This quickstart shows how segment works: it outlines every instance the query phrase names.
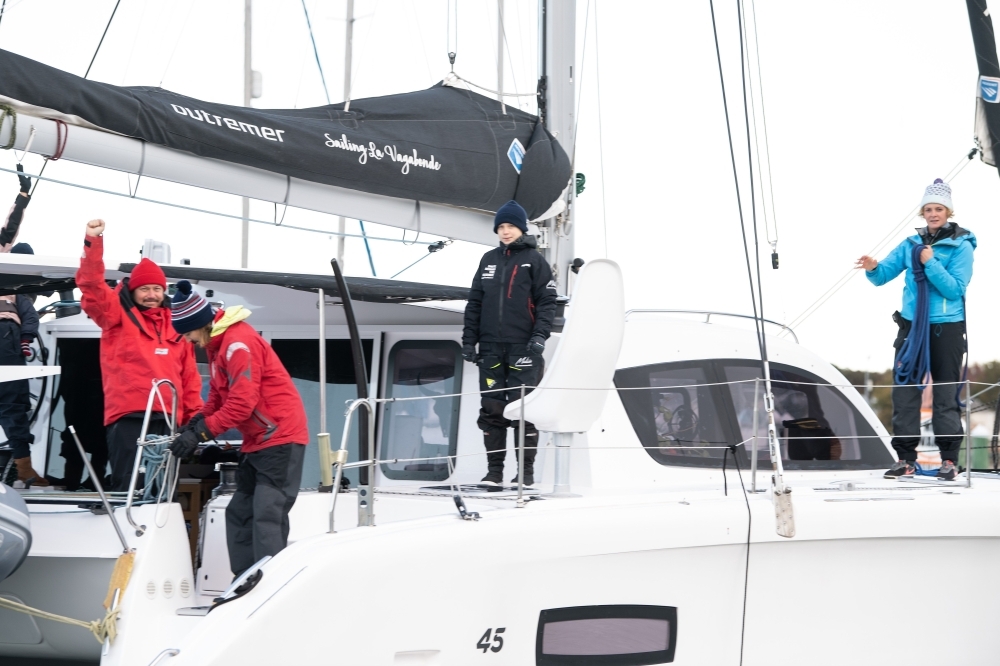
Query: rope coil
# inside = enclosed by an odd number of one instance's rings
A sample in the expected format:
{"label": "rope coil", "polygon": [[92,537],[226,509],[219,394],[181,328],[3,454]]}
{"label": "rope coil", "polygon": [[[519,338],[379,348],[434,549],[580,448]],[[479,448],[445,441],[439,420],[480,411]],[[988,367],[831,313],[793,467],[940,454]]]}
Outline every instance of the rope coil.
{"label": "rope coil", "polygon": [[917,296],[914,315],[910,330],[899,351],[894,370],[894,379],[897,385],[915,384],[922,391],[927,385],[926,379],[930,371],[930,343],[929,286],[923,264],[920,259],[921,252],[925,249],[925,245],[915,245],[911,253],[911,268],[917,288]]}

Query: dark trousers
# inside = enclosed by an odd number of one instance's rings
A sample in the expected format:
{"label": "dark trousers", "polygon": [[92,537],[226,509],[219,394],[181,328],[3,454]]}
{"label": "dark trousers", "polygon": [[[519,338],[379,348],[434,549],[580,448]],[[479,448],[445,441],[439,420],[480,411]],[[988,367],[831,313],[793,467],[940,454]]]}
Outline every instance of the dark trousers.
{"label": "dark trousers", "polygon": [[286,547],[289,530],[288,516],[299,491],[306,445],[290,443],[270,447],[256,452],[240,455],[237,476],[237,488],[226,510],[227,540],[231,569],[237,577],[265,556],[273,556]]}
{"label": "dark trousers", "polygon": [[[31,409],[28,379],[0,383],[0,424],[13,451],[13,458],[17,459],[30,456],[30,444],[35,440],[30,431],[29,414]],[[20,327],[15,321],[8,319],[0,319],[0,365],[13,366],[25,366],[25,360],[20,347]]]}
{"label": "dark trousers", "polygon": [[[490,471],[502,471],[506,454],[507,427],[519,428],[519,421],[510,421],[502,415],[507,404],[520,399],[520,386],[537,386],[544,374],[544,360],[542,356],[530,354],[525,344],[479,343],[480,391],[505,388],[510,390],[482,394],[480,415],[477,424],[484,435],[484,443],[488,453],[487,458]],[[538,434],[535,425],[525,420],[525,471],[531,470],[537,452]],[[530,393],[532,389],[527,389],[525,393]]]}
{"label": "dark trousers", "polygon": [[[936,444],[941,452],[942,460],[957,461],[963,433],[961,410],[958,403],[958,385],[949,382],[961,381],[963,359],[966,349],[965,322],[930,324],[930,368],[933,381],[933,416],[932,425]],[[892,424],[894,436],[892,442],[900,460],[912,462],[917,459],[916,448],[920,441],[920,412],[922,393],[915,385],[894,386],[892,394],[893,406]],[[896,345],[897,352],[908,332],[908,326],[903,326]]]}
{"label": "dark trousers", "polygon": [[[107,443],[108,455],[111,465],[111,482],[109,490],[117,492],[124,492],[128,490],[137,452],[137,442],[141,433],[143,418],[143,413],[135,413],[124,416],[107,427]],[[153,413],[146,434],[163,435],[169,434],[169,427],[162,414]],[[95,470],[100,474],[102,469],[95,464]]]}

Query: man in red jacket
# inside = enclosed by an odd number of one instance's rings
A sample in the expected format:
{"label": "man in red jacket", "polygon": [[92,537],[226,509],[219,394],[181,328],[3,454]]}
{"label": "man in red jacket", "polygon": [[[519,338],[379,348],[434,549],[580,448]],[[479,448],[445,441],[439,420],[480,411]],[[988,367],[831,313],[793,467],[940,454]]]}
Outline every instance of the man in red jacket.
{"label": "man in red jacket", "polygon": [[214,313],[209,303],[193,289],[189,281],[181,280],[173,299],[173,326],[185,339],[207,350],[211,369],[208,399],[203,412],[191,422],[171,445],[171,451],[182,460],[194,453],[198,445],[231,428],[239,430],[243,437],[237,477],[237,488],[226,510],[227,538],[232,573],[237,577],[265,556],[273,556],[286,546],[289,529],[288,515],[295,501],[301,480],[304,454],[309,437],[306,415],[300,396],[287,371],[271,347],[245,320],[252,313],[239,305]]}
{"label": "man in red jacket", "polygon": [[[105,281],[105,267],[103,261],[104,220],[92,220],[87,225],[83,257],[75,280],[82,293],[81,304],[83,311],[102,329],[100,352],[105,402],[104,422],[107,427],[108,454],[111,464],[111,491],[127,491],[135,459],[138,439],[150,391],[155,379],[169,379],[178,391],[178,424],[186,423],[202,408],[201,379],[198,373],[193,349],[173,329],[164,273],[155,263],[145,258],[113,290]],[[160,402],[155,399],[148,433],[167,434],[168,426]],[[163,404],[170,410],[171,398],[169,389],[162,388]]]}

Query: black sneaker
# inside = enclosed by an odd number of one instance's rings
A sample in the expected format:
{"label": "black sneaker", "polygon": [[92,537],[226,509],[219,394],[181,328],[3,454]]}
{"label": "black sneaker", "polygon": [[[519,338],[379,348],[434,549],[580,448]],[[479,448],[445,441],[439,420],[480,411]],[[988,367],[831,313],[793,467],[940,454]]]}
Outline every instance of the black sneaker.
{"label": "black sneaker", "polygon": [[488,485],[502,486],[502,470],[500,471],[491,471],[482,479],[481,483]]}
{"label": "black sneaker", "polygon": [[901,478],[912,478],[915,473],[915,465],[911,462],[900,460],[895,463],[884,475],[884,478],[888,479],[897,480]]}
{"label": "black sneaker", "polygon": [[[523,480],[523,483],[525,487],[533,486],[534,484],[533,474],[525,472]],[[510,481],[511,485],[517,486],[519,480],[518,476],[514,476]]]}
{"label": "black sneaker", "polygon": [[958,470],[953,461],[949,460],[944,460],[935,477],[940,480],[951,481],[955,480],[958,474]]}

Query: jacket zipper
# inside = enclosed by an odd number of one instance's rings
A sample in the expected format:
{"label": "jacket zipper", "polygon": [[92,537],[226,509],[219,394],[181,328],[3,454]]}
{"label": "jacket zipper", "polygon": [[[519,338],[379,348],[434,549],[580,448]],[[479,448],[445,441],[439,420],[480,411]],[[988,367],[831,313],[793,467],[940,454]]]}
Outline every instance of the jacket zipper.
{"label": "jacket zipper", "polygon": [[[506,279],[506,264],[507,260],[506,258],[510,253],[509,247],[501,253],[501,261],[503,262],[503,266],[501,274],[500,285]],[[504,304],[504,299],[498,299],[499,308],[498,317],[498,333],[502,338],[502,324]]]}
{"label": "jacket zipper", "polygon": [[518,265],[515,263],[509,283],[508,287],[507,298],[510,299],[512,294],[512,289],[516,276]]}

